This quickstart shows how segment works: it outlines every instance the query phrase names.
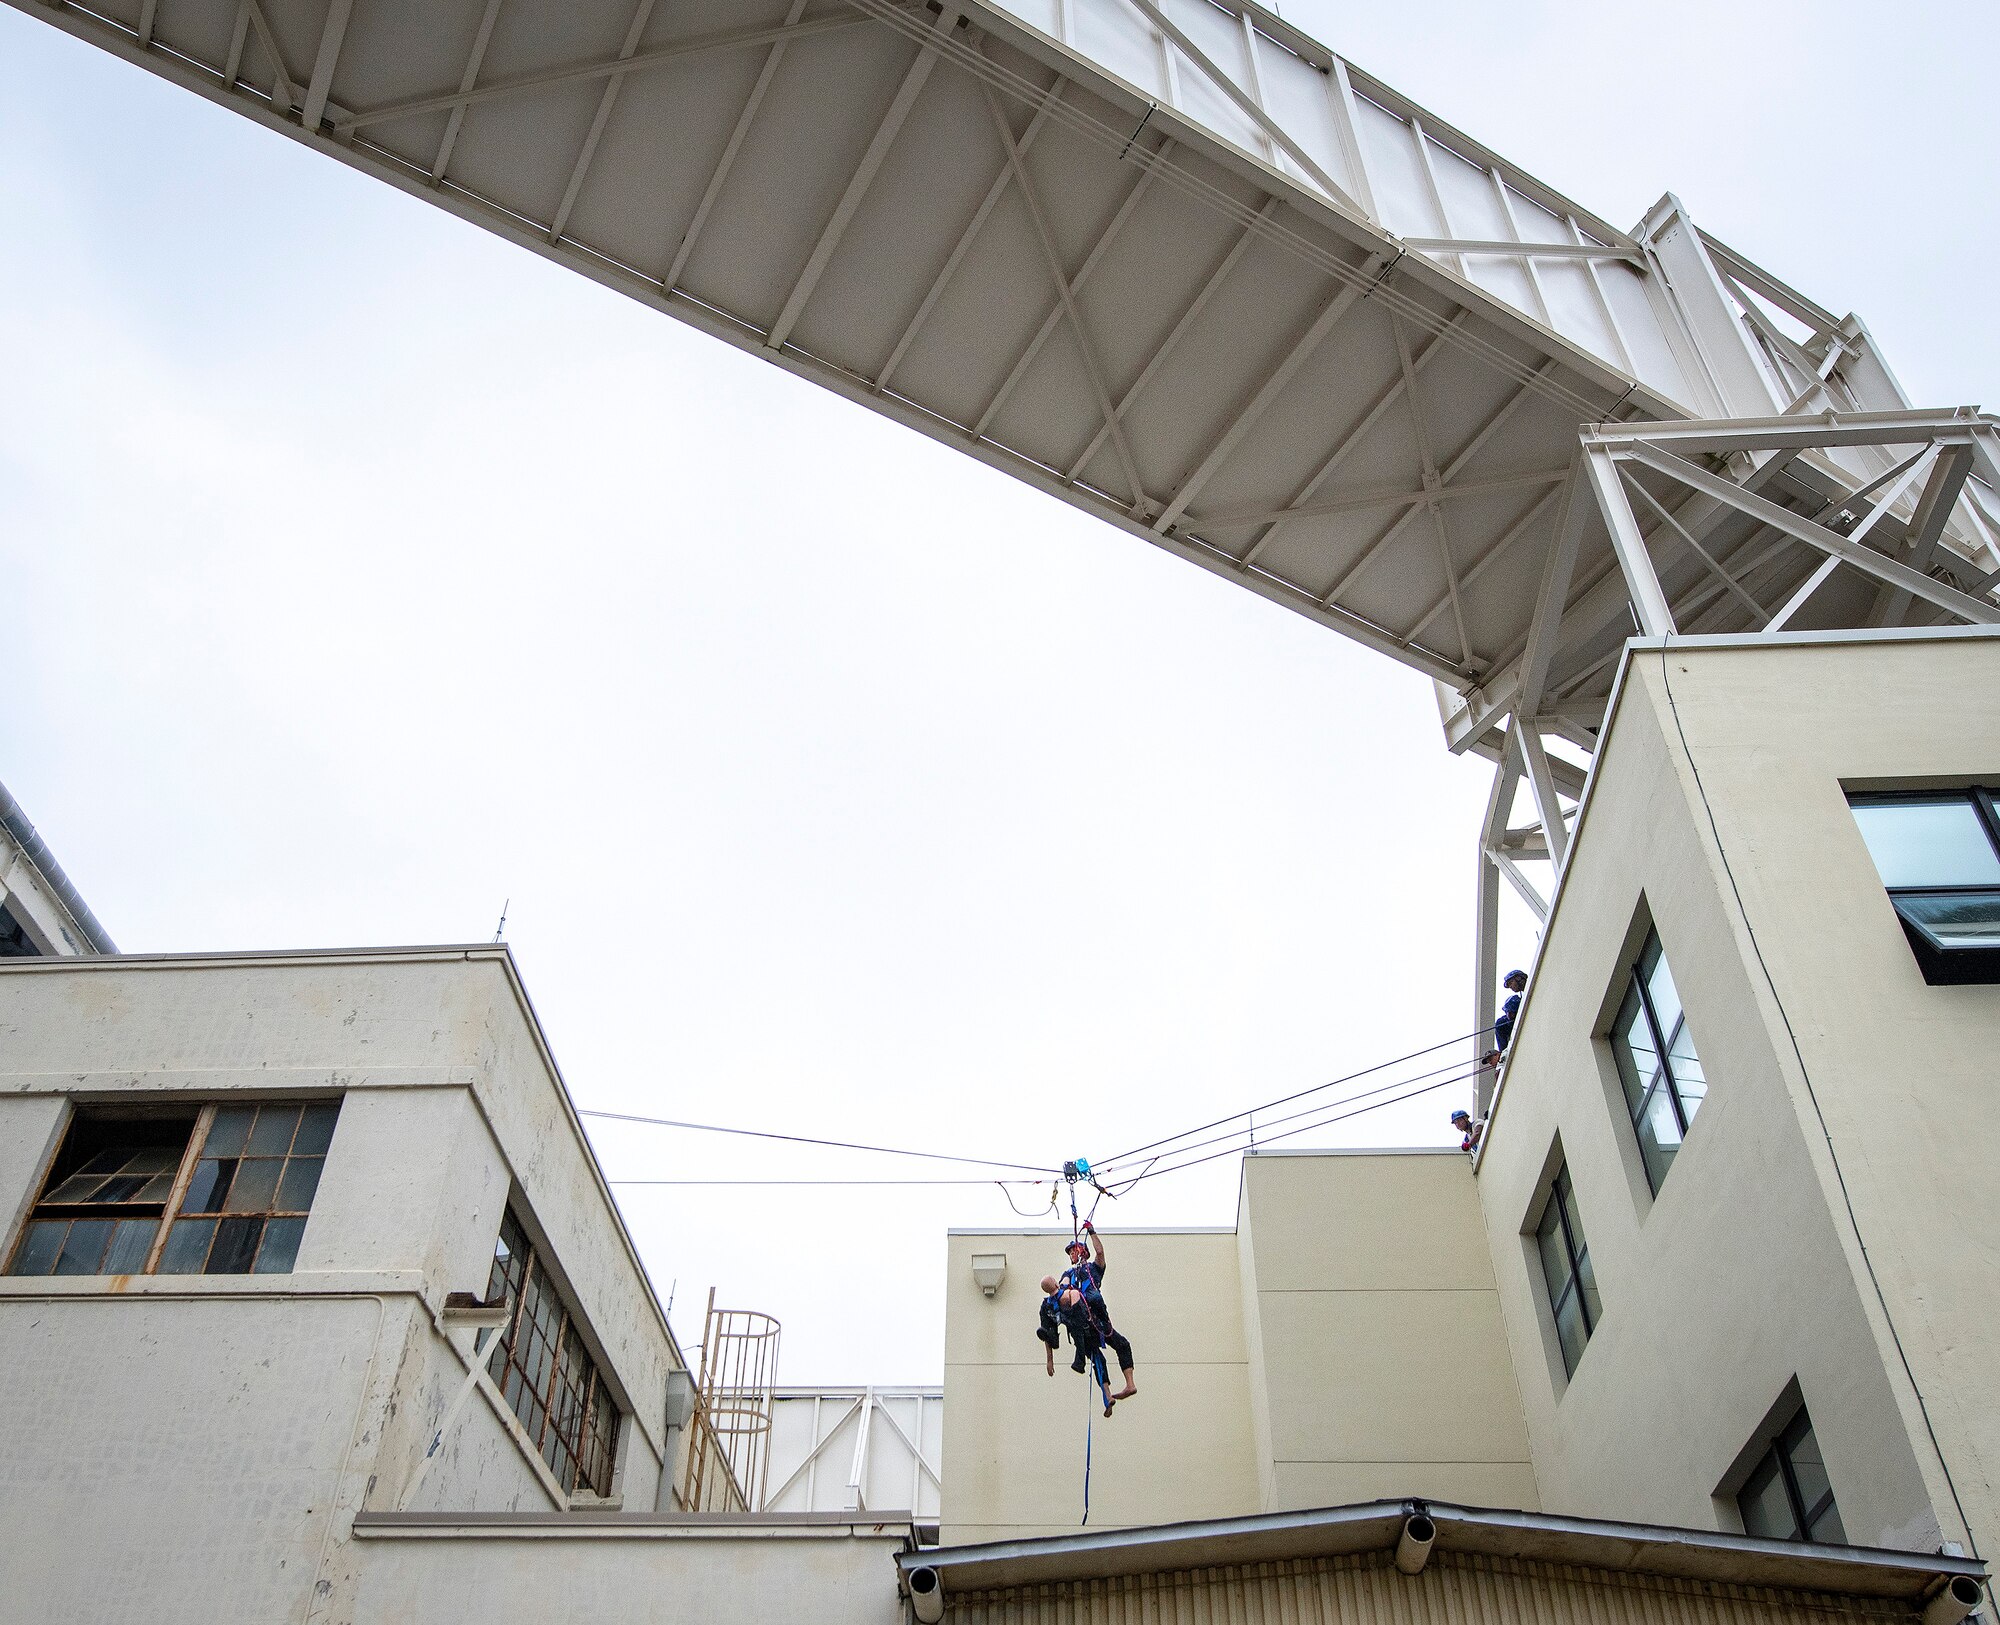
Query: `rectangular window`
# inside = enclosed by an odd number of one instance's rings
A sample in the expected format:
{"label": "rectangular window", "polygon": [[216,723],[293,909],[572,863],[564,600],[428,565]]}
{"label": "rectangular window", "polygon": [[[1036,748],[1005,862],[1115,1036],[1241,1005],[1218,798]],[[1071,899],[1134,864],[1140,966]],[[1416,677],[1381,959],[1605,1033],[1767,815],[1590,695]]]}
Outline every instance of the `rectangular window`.
{"label": "rectangular window", "polygon": [[1631,973],[1627,991],[1611,1031],[1610,1040],[1651,1188],[1656,1194],[1706,1093],[1706,1082],[1678,994],[1656,932],[1650,930]]}
{"label": "rectangular window", "polygon": [[1536,1239],[1566,1374],[1573,1374],[1587,1341],[1601,1317],[1601,1305],[1588,1249],[1565,1164],[1556,1170],[1553,1185],[1536,1230]]}
{"label": "rectangular window", "polygon": [[486,1299],[506,1298],[511,1312],[487,1363],[489,1372],[534,1445],[568,1493],[582,1487],[602,1497],[610,1494],[619,1412],[579,1334],[577,1325],[511,1207],[505,1215],[496,1246]]}
{"label": "rectangular window", "polygon": [[292,1270],[340,1103],[286,1101],[171,1108],[79,1108],[8,1267],[14,1275],[215,1274],[286,1273]]}
{"label": "rectangular window", "polygon": [[0,904],[0,958],[39,956],[40,951],[21,925],[5,904]]}
{"label": "rectangular window", "polygon": [[1829,1479],[1808,1414],[1802,1405],[1751,1471],[1736,1499],[1747,1534],[1767,1538],[1828,1544],[1847,1543]]}
{"label": "rectangular window", "polygon": [[1848,802],[1926,981],[1936,985],[2000,982],[2000,810],[1993,791],[1977,787],[1962,791],[1903,794],[1851,794]]}

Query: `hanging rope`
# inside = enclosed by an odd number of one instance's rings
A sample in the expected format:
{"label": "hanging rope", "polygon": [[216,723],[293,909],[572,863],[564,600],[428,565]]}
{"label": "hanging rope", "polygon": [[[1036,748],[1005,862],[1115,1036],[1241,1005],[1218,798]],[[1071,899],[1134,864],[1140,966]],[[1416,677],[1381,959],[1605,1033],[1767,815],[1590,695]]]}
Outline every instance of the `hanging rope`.
{"label": "hanging rope", "polygon": [[1085,1469],[1083,1483],[1083,1512],[1079,1527],[1087,1526],[1089,1516],[1091,1467],[1095,1403],[1089,1399],[1089,1388],[1087,1390]]}
{"label": "hanging rope", "polygon": [[1010,1207],[1018,1216],[1026,1218],[1039,1218],[1044,1211],[1054,1211],[1058,1207],[1060,1185],[1052,1183],[1048,1202],[1044,1209],[1034,1209],[1024,1212],[1014,1202],[1008,1190],[1008,1181],[994,1181],[997,1187],[1001,1189]]}

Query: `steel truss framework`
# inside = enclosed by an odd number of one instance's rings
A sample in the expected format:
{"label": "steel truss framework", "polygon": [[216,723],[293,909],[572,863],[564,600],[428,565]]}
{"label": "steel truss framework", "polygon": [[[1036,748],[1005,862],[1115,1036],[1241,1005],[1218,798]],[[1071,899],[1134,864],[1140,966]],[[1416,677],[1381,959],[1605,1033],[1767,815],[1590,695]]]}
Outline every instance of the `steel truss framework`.
{"label": "steel truss framework", "polygon": [[[1989,418],[1914,412],[1862,323],[1834,313],[1702,232],[1670,195],[1628,233],[1598,218],[1248,0],[485,0],[392,5],[366,0],[7,0],[145,69],[979,459],[1436,680],[1448,747],[1497,764],[1480,857],[1479,1013],[1490,1020],[1498,883],[1543,907],[1525,864],[1561,860],[1624,640],[1634,628],[1759,633],[1989,617],[2000,556],[2000,472]],[[1514,822],[1523,784],[1537,815]]]}
{"label": "steel truss framework", "polygon": [[[1584,427],[1556,544],[1547,557],[1534,628],[1506,692],[1506,726],[1480,837],[1476,1025],[1488,1028],[1494,1019],[1499,885],[1503,879],[1544,923],[1550,903],[1520,866],[1541,859],[1560,877],[1582,786],[1547,753],[1546,736],[1556,732],[1594,746],[1601,710],[1593,723],[1561,709],[1549,679],[1575,582],[1576,537],[1593,522],[1604,527],[1617,562],[1615,584],[1638,633],[1651,638],[1735,628],[1717,618],[1746,615],[1750,635],[1777,637],[1814,610],[1818,628],[1947,624],[2000,625],[2000,557],[1989,494],[1968,481],[2000,457],[2000,419],[1964,407],[1950,412],[1885,411]],[[1663,578],[1663,557],[1707,578],[1701,593],[1670,593]],[[1534,816],[1518,828],[1511,820],[1524,780]],[[1955,517],[1964,528],[1959,547],[1945,545]]]}

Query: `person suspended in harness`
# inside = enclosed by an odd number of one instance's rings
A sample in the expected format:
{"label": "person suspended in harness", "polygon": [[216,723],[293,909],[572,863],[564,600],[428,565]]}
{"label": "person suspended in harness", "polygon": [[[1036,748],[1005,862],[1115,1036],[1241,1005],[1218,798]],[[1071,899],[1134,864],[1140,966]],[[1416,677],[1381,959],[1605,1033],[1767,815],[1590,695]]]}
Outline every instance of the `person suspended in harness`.
{"label": "person suspended in harness", "polygon": [[[1088,1365],[1103,1394],[1107,1417],[1116,1403],[1137,1394],[1133,1353],[1129,1340],[1114,1328],[1100,1288],[1106,1265],[1103,1243],[1086,1220],[1083,1228],[1091,1241],[1075,1240],[1069,1246],[1070,1265],[1061,1276],[1045,1276],[1037,1337],[1044,1343],[1047,1372],[1053,1377],[1055,1352],[1060,1343],[1059,1328],[1067,1328],[1074,1351],[1072,1369],[1082,1374]],[[1122,1390],[1112,1393],[1104,1353],[1107,1348],[1118,1358],[1124,1382]]]}

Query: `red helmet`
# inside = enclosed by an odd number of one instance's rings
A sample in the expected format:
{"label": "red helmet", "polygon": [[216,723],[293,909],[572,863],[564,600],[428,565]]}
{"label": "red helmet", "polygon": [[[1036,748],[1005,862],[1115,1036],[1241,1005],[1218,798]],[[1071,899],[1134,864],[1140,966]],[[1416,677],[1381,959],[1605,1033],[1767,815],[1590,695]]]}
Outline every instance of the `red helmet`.
{"label": "red helmet", "polygon": [[1079,1253],[1088,1254],[1089,1250],[1088,1244],[1079,1237],[1067,1245],[1066,1252],[1071,1255]]}

